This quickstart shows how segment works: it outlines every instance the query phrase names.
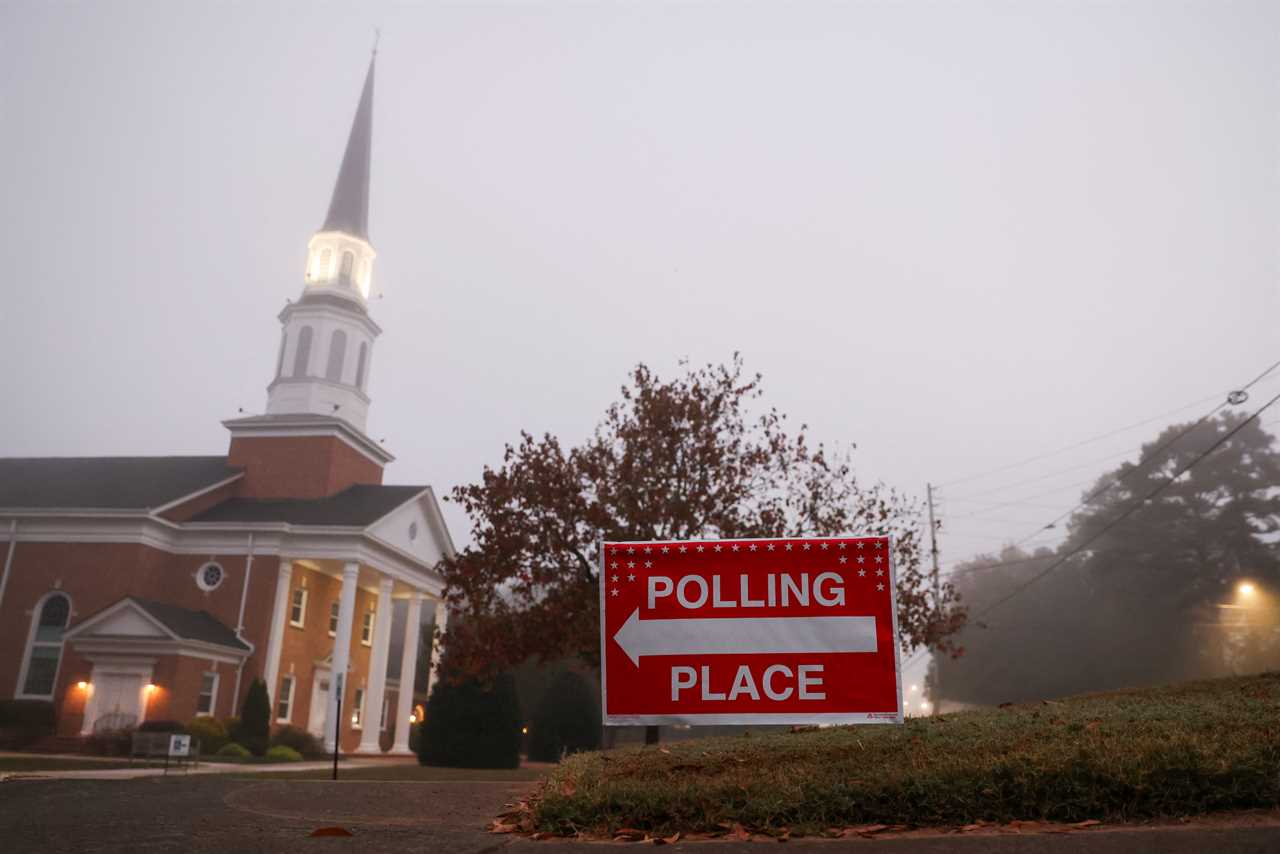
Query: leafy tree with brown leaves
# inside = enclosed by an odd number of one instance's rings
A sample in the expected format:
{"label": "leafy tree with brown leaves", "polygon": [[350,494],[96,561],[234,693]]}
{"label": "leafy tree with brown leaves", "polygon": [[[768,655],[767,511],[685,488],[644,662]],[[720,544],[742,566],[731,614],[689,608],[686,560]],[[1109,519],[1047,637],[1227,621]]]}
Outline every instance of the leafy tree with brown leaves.
{"label": "leafy tree with brown leaves", "polygon": [[522,434],[519,444],[507,447],[501,467],[485,468],[480,482],[455,488],[452,496],[471,516],[473,544],[443,565],[449,604],[458,616],[443,638],[451,666],[459,672],[486,673],[517,665],[532,655],[548,661],[574,656],[595,667],[600,663],[597,561],[599,539],[615,540],[771,537],[776,536],[893,535],[898,576],[898,617],[904,648],[924,645],[955,653],[949,639],[965,622],[952,585],[943,583],[935,600],[933,575],[922,566],[920,504],[880,484],[866,488],[855,479],[848,452],[833,455],[809,442],[806,426],[789,435],[784,416],[774,409],[753,415],[754,403],[761,398],[760,376],[744,377],[741,358],[736,354],[731,364],[694,369],[682,364],[684,375],[666,381],[641,363],[592,435],[582,446],[566,449],[556,437]]}

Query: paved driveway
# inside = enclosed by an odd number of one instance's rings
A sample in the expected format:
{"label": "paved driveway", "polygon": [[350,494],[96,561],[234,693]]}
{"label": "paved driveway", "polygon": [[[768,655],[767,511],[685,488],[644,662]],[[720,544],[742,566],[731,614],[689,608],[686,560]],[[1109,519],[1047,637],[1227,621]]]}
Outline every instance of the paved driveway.
{"label": "paved driveway", "polygon": [[[527,790],[529,783],[491,782],[385,782],[261,781],[208,776],[179,779],[151,778],[128,780],[17,780],[0,784],[0,849],[8,854],[35,852],[220,852],[430,852],[437,854],[581,854],[638,846],[613,843],[535,842],[490,834],[484,829],[496,813]],[[1038,835],[940,836],[838,841],[792,841],[784,850],[803,849],[814,854],[877,850],[898,854],[991,853],[1002,854],[1187,854],[1210,851],[1225,854],[1257,854],[1280,851],[1280,815],[1239,822],[1219,822],[1208,826],[1138,830],[1126,829]],[[679,843],[667,850],[700,854],[753,854],[776,847],[777,843]],[[313,829],[331,824],[351,829],[350,838],[310,838]]]}

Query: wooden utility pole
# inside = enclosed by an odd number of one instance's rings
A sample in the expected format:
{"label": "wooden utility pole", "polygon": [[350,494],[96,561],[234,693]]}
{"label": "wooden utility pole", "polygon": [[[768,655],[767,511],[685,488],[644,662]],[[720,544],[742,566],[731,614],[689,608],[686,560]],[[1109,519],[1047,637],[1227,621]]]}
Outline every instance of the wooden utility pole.
{"label": "wooden utility pole", "polygon": [[933,485],[926,483],[927,495],[932,566],[933,572],[935,605],[939,618],[941,614],[941,586],[939,560],[939,551],[937,542],[935,516]]}

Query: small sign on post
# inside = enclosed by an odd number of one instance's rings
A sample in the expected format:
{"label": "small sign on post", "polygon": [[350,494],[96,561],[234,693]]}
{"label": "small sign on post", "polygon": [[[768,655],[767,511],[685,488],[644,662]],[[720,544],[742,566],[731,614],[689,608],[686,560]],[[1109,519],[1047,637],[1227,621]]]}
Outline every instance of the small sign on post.
{"label": "small sign on post", "polygon": [[602,697],[606,725],[657,725],[902,723],[903,717],[892,544],[887,536],[706,541],[602,543],[600,561]]}
{"label": "small sign on post", "polygon": [[191,736],[184,734],[171,734],[169,740],[168,757],[188,757],[190,752],[190,746]]}

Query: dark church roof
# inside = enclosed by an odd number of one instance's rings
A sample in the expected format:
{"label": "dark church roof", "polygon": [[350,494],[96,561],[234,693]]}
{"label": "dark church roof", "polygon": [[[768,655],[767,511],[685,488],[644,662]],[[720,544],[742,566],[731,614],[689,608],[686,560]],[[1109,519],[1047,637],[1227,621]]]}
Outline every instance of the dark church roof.
{"label": "dark church roof", "polygon": [[374,75],[376,52],[369,65],[366,78],[337,179],[323,231],[340,231],[368,241],[368,221]]}
{"label": "dark church roof", "polygon": [[128,597],[149,614],[180,638],[222,645],[246,651],[250,650],[249,646],[236,636],[235,632],[206,611],[196,611],[161,602],[133,597]]}
{"label": "dark church roof", "polygon": [[298,525],[321,525],[366,526],[372,524],[425,491],[427,486],[354,485],[328,498],[312,499],[262,499],[234,498],[217,505],[189,520],[195,523],[206,522],[221,523],[281,522]]}
{"label": "dark church roof", "polygon": [[225,456],[183,456],[179,457],[90,457],[0,458],[0,508],[49,509],[126,509],[144,510],[160,507],[238,474],[240,469],[229,467]]}

